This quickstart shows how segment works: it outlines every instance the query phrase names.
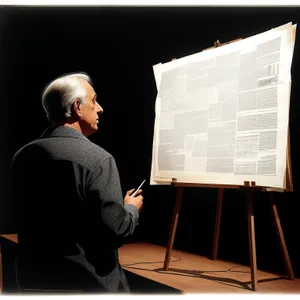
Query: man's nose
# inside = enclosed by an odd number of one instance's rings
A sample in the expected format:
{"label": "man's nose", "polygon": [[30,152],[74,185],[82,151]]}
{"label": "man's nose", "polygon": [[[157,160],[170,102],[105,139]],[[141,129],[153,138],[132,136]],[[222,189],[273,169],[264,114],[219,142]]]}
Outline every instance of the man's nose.
{"label": "man's nose", "polygon": [[104,111],[102,107],[97,103],[98,104],[97,111],[98,114],[102,114]]}

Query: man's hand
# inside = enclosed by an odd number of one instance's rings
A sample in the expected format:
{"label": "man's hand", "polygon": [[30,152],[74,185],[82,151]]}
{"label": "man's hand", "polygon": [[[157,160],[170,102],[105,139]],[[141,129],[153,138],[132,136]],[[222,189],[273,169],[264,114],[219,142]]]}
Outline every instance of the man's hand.
{"label": "man's hand", "polygon": [[124,204],[131,204],[135,206],[138,210],[139,212],[142,208],[143,202],[142,190],[141,189],[139,190],[138,191],[134,197],[131,197],[131,195],[134,191],[136,189],[131,189],[129,192],[128,190],[124,199]]}

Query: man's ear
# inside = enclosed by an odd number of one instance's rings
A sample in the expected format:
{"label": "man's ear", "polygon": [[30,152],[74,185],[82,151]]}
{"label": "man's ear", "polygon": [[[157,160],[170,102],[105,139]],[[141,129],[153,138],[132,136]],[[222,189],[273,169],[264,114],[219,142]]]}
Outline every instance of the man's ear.
{"label": "man's ear", "polygon": [[77,100],[76,98],[73,104],[73,110],[78,117],[81,117],[82,114],[82,110],[81,103],[80,99],[77,98]]}

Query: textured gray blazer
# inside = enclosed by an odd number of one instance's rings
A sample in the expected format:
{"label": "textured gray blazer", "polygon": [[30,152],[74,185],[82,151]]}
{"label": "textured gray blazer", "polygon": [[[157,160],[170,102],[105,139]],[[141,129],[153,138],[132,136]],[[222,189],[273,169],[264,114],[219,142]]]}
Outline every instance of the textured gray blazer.
{"label": "textured gray blazer", "polygon": [[[139,213],[136,207],[132,205],[124,205],[118,171],[113,157],[103,149],[89,140],[75,129],[63,126],[48,128],[40,138],[26,145],[15,154],[10,168],[10,192],[18,227],[19,247],[18,264],[19,284],[26,288],[30,288],[39,285],[42,289],[46,284],[49,288],[68,287],[73,290],[96,292],[109,292],[128,291],[127,280],[118,262],[118,248],[123,245],[132,234],[138,221]],[[30,268],[31,276],[25,274]]]}

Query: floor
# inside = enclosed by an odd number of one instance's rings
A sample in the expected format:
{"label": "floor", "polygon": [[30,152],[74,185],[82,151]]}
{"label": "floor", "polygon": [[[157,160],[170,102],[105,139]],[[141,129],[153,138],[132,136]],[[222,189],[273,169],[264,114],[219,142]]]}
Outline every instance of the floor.
{"label": "floor", "polygon": [[166,248],[157,245],[142,243],[131,243],[120,248],[120,263],[124,269],[133,273],[179,290],[185,293],[263,293],[283,293],[300,294],[300,279],[288,280],[285,274],[279,275],[257,270],[258,286],[257,292],[251,289],[251,276],[250,267],[219,260],[212,260],[208,258],[180,251],[173,249],[168,271],[164,271],[163,268]]}
{"label": "floor", "polygon": [[[242,293],[251,295],[255,294],[268,293],[300,294],[300,279],[288,280],[286,274],[274,274],[257,270],[258,288],[255,292],[251,288],[251,274],[249,266],[245,266],[230,262],[218,260],[212,260],[209,258],[173,249],[172,252],[168,271],[163,270],[166,248],[161,246],[144,243],[132,243],[127,244],[120,248],[120,262],[130,280],[139,286],[136,291],[142,291],[144,286],[150,288],[149,283],[154,290],[157,286],[157,291],[163,291],[173,293],[178,291],[184,294],[203,293],[226,293],[235,294]],[[14,242],[18,242],[16,235],[1,235]],[[0,290],[2,281],[0,279]],[[156,286],[155,282],[159,283]],[[2,261],[0,258],[0,265]]]}

